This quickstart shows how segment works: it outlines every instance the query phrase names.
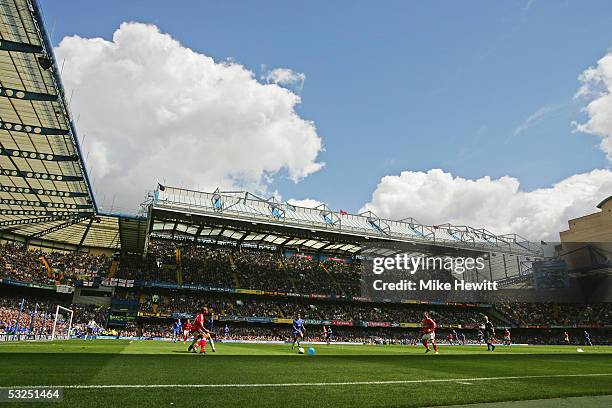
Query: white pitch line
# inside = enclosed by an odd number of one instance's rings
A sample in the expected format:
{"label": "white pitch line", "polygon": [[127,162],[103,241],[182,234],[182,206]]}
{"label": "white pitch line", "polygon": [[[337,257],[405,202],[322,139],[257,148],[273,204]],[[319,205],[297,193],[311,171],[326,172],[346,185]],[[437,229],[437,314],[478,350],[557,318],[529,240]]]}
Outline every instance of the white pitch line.
{"label": "white pitch line", "polygon": [[468,382],[461,381],[457,381],[458,384],[467,385],[472,385],[472,383]]}
{"label": "white pitch line", "polygon": [[547,378],[597,377],[602,376],[612,376],[612,373],[586,373],[584,374],[533,375],[527,376],[511,376],[489,377],[463,378],[434,379],[412,380],[363,381],[345,382],[324,382],[302,383],[263,383],[229,384],[111,384],[89,385],[27,385],[3,386],[0,389],[33,388],[53,388],[76,389],[111,389],[134,388],[242,388],[275,387],[299,387],[322,386],[341,386],[364,385],[382,385],[432,383],[489,381],[500,380],[513,380]]}

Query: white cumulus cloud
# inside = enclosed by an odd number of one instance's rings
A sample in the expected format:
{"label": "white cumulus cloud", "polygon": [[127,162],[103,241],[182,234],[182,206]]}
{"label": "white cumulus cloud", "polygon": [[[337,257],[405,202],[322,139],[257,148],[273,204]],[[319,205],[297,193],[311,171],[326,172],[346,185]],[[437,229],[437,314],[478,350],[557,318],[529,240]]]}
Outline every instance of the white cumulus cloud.
{"label": "white cumulus cloud", "polygon": [[576,125],[576,130],[579,131],[597,135],[601,137],[600,148],[606,153],[608,161],[612,161],[612,51],[598,61],[596,65],[585,70],[578,78],[583,84],[575,97],[586,97],[589,101],[584,110],[588,117],[588,121]]}
{"label": "white cumulus cloud", "polygon": [[299,96],[275,83],[259,83],[251,71],[233,61],[216,62],[211,58],[183,46],[169,35],[161,33],[156,26],[137,23],[123,23],[115,32],[111,41],[98,38],[65,37],[55,51],[59,62],[64,65],[63,80],[68,95],[72,94],[71,107],[81,138],[85,138],[83,150],[89,153],[88,165],[95,180],[99,203],[105,195],[108,204],[114,195],[119,207],[134,209],[144,196],[145,191],[154,187],[157,179],[168,184],[210,190],[218,186],[225,188],[246,188],[260,192],[267,192],[269,183],[277,173],[287,174],[295,182],[319,170],[324,165],[316,160],[323,147],[314,123],[299,117],[294,108],[301,102]]}
{"label": "white cumulus cloud", "polygon": [[370,201],[361,210],[371,210],[379,216],[394,219],[412,217],[426,224],[441,224],[447,222],[458,225],[467,225],[478,228],[484,227],[497,234],[517,233],[529,239],[559,241],[559,232],[568,228],[567,220],[573,218],[596,212],[596,205],[602,200],[612,194],[612,171],[599,169],[586,173],[571,176],[549,187],[536,189],[531,191],[520,191],[520,181],[513,177],[505,176],[498,179],[487,177],[476,179],[465,179],[439,169],[433,169],[426,172],[405,171],[398,175],[383,176],[374,192]]}
{"label": "white cumulus cloud", "polygon": [[271,70],[266,73],[265,78],[268,83],[272,83],[288,87],[296,87],[301,90],[306,79],[305,73],[299,73],[287,68],[277,68]]}
{"label": "white cumulus cloud", "polygon": [[289,199],[287,202],[292,205],[301,207],[314,208],[324,203],[315,199],[306,198],[304,199]]}

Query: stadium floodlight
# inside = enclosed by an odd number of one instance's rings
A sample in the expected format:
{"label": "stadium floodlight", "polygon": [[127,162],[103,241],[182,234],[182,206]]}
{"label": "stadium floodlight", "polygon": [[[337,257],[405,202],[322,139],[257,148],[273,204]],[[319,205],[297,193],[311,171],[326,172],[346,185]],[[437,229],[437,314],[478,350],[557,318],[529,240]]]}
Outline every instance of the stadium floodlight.
{"label": "stadium floodlight", "polygon": [[67,337],[69,340],[72,326],[73,316],[74,313],[73,310],[69,309],[59,305],[57,305],[55,315],[51,338],[52,342],[55,338],[56,328],[60,310],[67,311],[70,315],[69,323],[68,328]]}

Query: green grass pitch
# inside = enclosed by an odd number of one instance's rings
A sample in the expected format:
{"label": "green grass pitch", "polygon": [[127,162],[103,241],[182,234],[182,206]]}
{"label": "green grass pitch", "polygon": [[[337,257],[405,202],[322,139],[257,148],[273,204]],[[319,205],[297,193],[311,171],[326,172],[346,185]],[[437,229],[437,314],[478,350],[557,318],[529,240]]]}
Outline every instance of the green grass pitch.
{"label": "green grass pitch", "polygon": [[[499,346],[493,353],[479,346],[441,346],[439,355],[423,354],[423,348],[414,346],[316,345],[316,355],[299,355],[287,345],[217,343],[217,354],[197,355],[186,352],[186,344],[157,341],[98,340],[93,341],[69,340],[71,341],[0,343],[0,387],[53,385],[65,387],[62,406],[75,407],[262,407],[413,407],[587,396],[591,408],[602,402],[597,395],[612,395],[612,347],[584,347],[584,353],[578,353],[575,346]],[[606,398],[603,402],[607,406],[612,399]],[[22,403],[29,408],[35,403]]]}

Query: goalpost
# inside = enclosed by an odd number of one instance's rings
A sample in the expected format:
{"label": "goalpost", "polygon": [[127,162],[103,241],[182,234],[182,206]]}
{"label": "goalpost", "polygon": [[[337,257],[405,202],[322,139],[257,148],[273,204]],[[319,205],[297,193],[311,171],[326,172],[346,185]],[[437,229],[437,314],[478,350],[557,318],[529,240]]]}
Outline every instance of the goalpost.
{"label": "goalpost", "polygon": [[[64,316],[60,314],[60,310],[69,314],[69,318],[68,329],[66,335],[58,335],[57,338],[63,338],[70,339],[70,336],[72,328],[73,317],[74,313],[73,310],[64,307],[57,304],[55,315],[52,332],[51,338],[52,342],[56,337],[56,330],[58,322],[58,317],[64,318]],[[61,319],[59,324],[65,323],[65,319]]]}

